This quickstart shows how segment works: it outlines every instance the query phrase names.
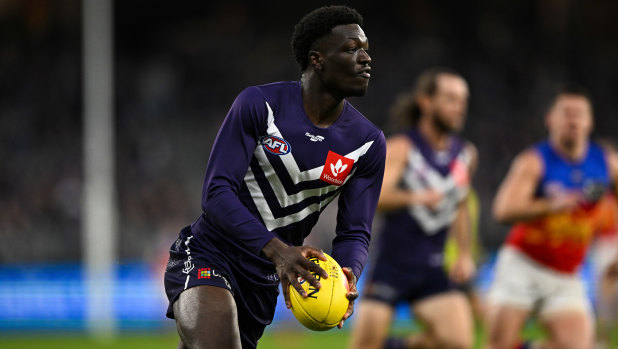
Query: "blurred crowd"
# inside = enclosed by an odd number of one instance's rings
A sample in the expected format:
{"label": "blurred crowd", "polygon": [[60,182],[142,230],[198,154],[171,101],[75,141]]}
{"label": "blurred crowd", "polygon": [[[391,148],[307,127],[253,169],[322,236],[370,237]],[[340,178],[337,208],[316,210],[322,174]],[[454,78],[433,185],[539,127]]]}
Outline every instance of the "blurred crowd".
{"label": "blurred crowd", "polygon": [[[293,25],[306,11],[327,3],[274,1],[267,4],[249,1],[195,2],[114,1],[115,137],[119,224],[118,257],[122,260],[148,260],[156,257],[170,245],[181,226],[191,223],[200,213],[201,185],[209,153],[218,128],[235,96],[246,86],[274,81],[299,79],[300,73],[293,60],[289,43]],[[618,49],[618,2],[609,1],[544,0],[532,1],[442,1],[421,0],[385,2],[361,1],[348,3],[363,14],[373,62],[372,79],[367,97],[350,101],[372,121],[389,133],[388,110],[398,93],[407,92],[418,73],[431,66],[451,66],[469,80],[471,92],[470,110],[464,136],[472,140],[479,148],[480,166],[474,184],[482,204],[480,236],[486,248],[495,248],[503,239],[506,228],[493,222],[488,212],[493,196],[514,155],[524,147],[544,136],[543,115],[548,89],[563,81],[577,82],[588,88],[595,104],[596,136],[613,138],[617,133]],[[0,0],[0,246],[0,262],[78,261],[81,257],[81,244],[82,126],[81,2],[77,0]]]}

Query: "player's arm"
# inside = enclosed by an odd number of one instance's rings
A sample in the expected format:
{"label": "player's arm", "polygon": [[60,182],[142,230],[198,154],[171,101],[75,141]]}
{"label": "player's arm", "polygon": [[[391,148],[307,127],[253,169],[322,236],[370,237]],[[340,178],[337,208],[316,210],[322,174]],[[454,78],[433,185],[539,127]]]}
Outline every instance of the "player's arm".
{"label": "player's arm", "polygon": [[[475,266],[472,251],[472,239],[470,217],[468,201],[466,196],[460,203],[458,209],[456,217],[451,228],[451,232],[457,247],[458,254],[454,264],[449,272],[450,276],[455,282],[461,283],[472,277],[475,271]],[[477,167],[478,161],[478,153],[475,146],[470,143],[465,147],[470,157],[469,177],[471,181]]]}
{"label": "player's arm", "polygon": [[367,260],[369,243],[371,235],[371,228],[376,209],[384,174],[385,155],[386,151],[384,136],[381,132],[366,153],[359,158],[359,162],[354,174],[342,189],[338,203],[336,234],[332,244],[332,256],[342,267],[347,277],[350,288],[347,296],[350,301],[350,305],[341,322],[338,326],[342,328],[343,322],[353,313],[354,299],[359,296],[356,287],[356,281],[361,274]]}
{"label": "player's arm", "polygon": [[[256,88],[250,88],[243,91],[235,100],[223,123],[215,140],[207,168],[203,193],[202,207],[204,214],[210,217],[234,239],[257,255],[261,253],[274,263],[279,274],[285,296],[291,283],[303,296],[304,292],[297,280],[299,274],[313,286],[319,288],[319,282],[310,272],[315,272],[326,278],[328,274],[316,264],[309,261],[306,257],[315,256],[326,261],[325,256],[316,248],[290,246],[279,239],[274,233],[270,231],[243,205],[238,196],[239,191],[261,134],[265,131],[268,113],[264,98]],[[285,301],[289,307],[289,294]]]}
{"label": "player's arm", "polygon": [[434,191],[414,192],[401,188],[399,185],[408,161],[408,155],[413,145],[407,136],[403,135],[396,135],[388,139],[386,143],[386,149],[385,171],[378,206],[379,211],[387,211],[399,209],[414,204],[426,204],[432,206],[438,204],[441,199],[441,195]]}
{"label": "player's arm", "polygon": [[571,210],[576,207],[580,199],[578,195],[565,193],[565,194],[549,198],[543,198],[535,197],[535,191],[543,173],[544,169],[540,156],[535,150],[527,150],[516,157],[506,177],[501,184],[493,204],[493,214],[495,219],[502,223],[509,224],[519,221],[524,221],[534,219],[548,214]]}
{"label": "player's arm", "polygon": [[267,115],[267,108],[262,95],[257,89],[249,88],[241,92],[235,100],[219,130],[212,148],[206,171],[202,196],[202,207],[204,214],[211,218],[228,233],[230,238],[236,240],[255,254],[259,254],[264,245],[276,236],[271,232],[243,205],[238,196],[239,191],[256,147],[260,134],[265,127]]}
{"label": "player's arm", "polygon": [[[611,183],[611,189],[615,198],[618,198],[618,154],[613,150],[611,151],[606,151],[606,159],[608,165]],[[607,268],[604,274],[604,278],[614,281],[618,278],[618,253],[614,260]],[[617,250],[618,252],[618,245]]]}

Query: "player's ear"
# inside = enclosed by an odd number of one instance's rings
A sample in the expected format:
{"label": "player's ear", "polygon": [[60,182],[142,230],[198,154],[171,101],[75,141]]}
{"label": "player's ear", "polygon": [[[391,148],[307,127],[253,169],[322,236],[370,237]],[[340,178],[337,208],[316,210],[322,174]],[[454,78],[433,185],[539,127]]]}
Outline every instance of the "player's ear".
{"label": "player's ear", "polygon": [[323,60],[320,52],[315,50],[310,50],[309,53],[309,64],[313,66],[314,70],[322,70],[323,66]]}

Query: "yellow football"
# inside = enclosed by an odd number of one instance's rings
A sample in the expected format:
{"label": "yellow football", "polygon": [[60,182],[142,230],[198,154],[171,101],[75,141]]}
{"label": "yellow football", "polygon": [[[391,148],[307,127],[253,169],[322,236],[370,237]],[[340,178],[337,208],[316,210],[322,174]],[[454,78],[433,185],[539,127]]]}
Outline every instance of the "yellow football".
{"label": "yellow football", "polygon": [[313,273],[320,283],[322,288],[317,289],[310,285],[306,280],[299,278],[300,284],[307,293],[308,297],[304,298],[298,293],[294,287],[290,285],[290,296],[292,313],[301,324],[310,329],[316,331],[324,331],[335,327],[342,319],[349,305],[349,301],[346,297],[348,290],[348,283],[346,277],[338,263],[330,256],[326,254],[327,261],[323,261],[315,257],[308,258],[312,261],[317,264],[328,273],[328,278],[323,279],[317,274]]}

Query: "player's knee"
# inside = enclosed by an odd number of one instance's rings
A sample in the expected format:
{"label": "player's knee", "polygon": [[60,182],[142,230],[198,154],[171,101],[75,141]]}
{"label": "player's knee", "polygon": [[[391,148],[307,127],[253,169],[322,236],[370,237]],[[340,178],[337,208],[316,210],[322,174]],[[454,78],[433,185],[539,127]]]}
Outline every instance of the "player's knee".
{"label": "player's knee", "polygon": [[473,346],[473,333],[465,333],[468,331],[448,331],[443,329],[438,331],[434,331],[430,334],[432,338],[431,338],[437,348],[460,349],[471,349]]}
{"label": "player's knee", "polygon": [[227,290],[212,288],[195,287],[184,291],[174,303],[173,308],[178,332],[185,348],[220,347],[233,348],[239,345],[239,340],[237,312],[233,299]]}
{"label": "player's knee", "polygon": [[382,348],[384,340],[383,336],[379,336],[371,331],[355,331],[352,340],[348,349],[375,349]]}

